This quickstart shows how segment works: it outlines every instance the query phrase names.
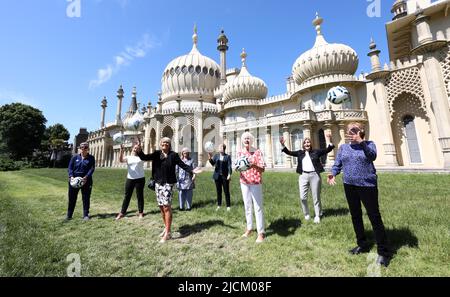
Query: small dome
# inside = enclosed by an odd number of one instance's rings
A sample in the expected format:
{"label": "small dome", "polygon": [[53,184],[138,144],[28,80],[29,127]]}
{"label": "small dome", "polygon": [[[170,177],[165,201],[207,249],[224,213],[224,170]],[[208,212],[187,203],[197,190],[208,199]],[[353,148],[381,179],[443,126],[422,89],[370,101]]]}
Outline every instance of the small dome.
{"label": "small dome", "polygon": [[262,79],[252,76],[248,71],[246,65],[246,59],[247,55],[244,49],[241,55],[242,61],[242,67],[240,72],[238,76],[231,81],[226,84],[223,95],[223,99],[225,103],[233,99],[239,99],[243,98],[248,99],[262,99],[266,97],[268,92],[268,89],[265,83]]}
{"label": "small dome", "polygon": [[215,61],[208,57],[202,55],[197,48],[197,41],[198,39],[196,26],[193,37],[193,47],[190,53],[186,55],[178,57],[170,62],[165,69],[162,78],[162,101],[165,102],[175,99],[179,96],[182,98],[199,98],[201,95],[203,99],[213,99],[214,90],[220,86],[220,67]]}
{"label": "small dome", "polygon": [[323,23],[323,19],[316,13],[316,18],[312,23],[316,27],[317,35],[314,47],[301,55],[295,62],[293,66],[293,77],[297,84],[301,84],[308,80],[321,76],[337,74],[351,75],[353,76],[358,67],[359,59],[357,53],[349,46],[342,44],[329,44],[324,38],[321,32],[321,24]]}

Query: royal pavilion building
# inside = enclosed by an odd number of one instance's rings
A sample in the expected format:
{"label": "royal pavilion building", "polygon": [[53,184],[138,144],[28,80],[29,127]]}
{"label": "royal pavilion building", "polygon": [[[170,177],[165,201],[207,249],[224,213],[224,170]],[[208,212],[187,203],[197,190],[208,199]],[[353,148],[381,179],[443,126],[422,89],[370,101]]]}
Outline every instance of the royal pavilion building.
{"label": "royal pavilion building", "polygon": [[[312,48],[302,54],[293,62],[292,74],[287,80],[286,93],[268,98],[268,87],[262,79],[252,75],[246,64],[247,54],[244,49],[241,54],[242,64],[239,68],[227,68],[226,58],[229,40],[222,30],[218,38],[219,64],[213,59],[202,55],[199,49],[197,30],[194,30],[192,51],[169,62],[162,74],[161,87],[156,106],[138,107],[136,89],[132,90],[130,108],[122,115],[124,91],[121,86],[117,92],[117,105],[115,122],[105,123],[107,99],[102,100],[101,127],[89,134],[88,141],[99,167],[121,167],[118,161],[120,145],[114,144],[113,136],[118,133],[125,134],[127,154],[130,153],[132,142],[139,137],[143,142],[145,153],[158,149],[161,137],[171,137],[173,150],[180,152],[183,147],[189,147],[196,162],[201,166],[209,166],[204,144],[208,141],[226,144],[233,159],[240,148],[240,135],[249,130],[255,137],[259,148],[263,151],[268,169],[294,168],[297,160],[282,153],[278,137],[283,136],[287,141],[286,146],[294,150],[301,149],[303,139],[310,136],[316,148],[325,148],[329,140],[325,135],[331,134],[334,144],[344,144],[346,125],[350,122],[360,122],[366,125],[367,138],[375,142],[378,150],[377,168],[393,170],[450,170],[450,16],[450,1],[420,1],[421,7],[413,0],[396,0],[392,6],[393,20],[386,25],[390,64],[380,65],[380,51],[373,40],[369,43],[367,57],[362,57],[346,44],[328,42],[322,30],[326,24],[318,13],[312,23],[317,34],[316,40],[311,40]],[[350,93],[351,100],[338,105],[326,101],[328,91],[335,86],[345,87]],[[371,72],[355,76],[360,58],[371,59]],[[138,115],[143,117],[145,123],[136,129],[127,129],[127,122]],[[328,166],[333,165],[336,149],[322,161]]]}

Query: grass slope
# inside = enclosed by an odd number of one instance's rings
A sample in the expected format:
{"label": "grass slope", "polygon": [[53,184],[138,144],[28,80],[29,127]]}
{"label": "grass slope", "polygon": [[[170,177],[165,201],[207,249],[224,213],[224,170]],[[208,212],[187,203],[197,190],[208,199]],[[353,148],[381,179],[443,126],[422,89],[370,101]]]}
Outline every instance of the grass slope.
{"label": "grass slope", "polygon": [[[136,215],[136,200],[133,196],[127,217],[119,222],[113,221],[122,203],[126,170],[97,169],[94,175],[94,187],[91,200],[91,222],[81,221],[81,193],[78,200],[74,220],[68,223],[62,223],[67,205],[67,183],[65,170],[42,169],[0,173],[0,276],[66,276],[69,263],[66,256],[73,253],[81,255],[81,276],[366,276],[374,255],[350,256],[346,251],[356,244],[342,185],[331,187],[323,184],[322,199],[325,216],[320,225],[304,221],[299,205],[297,173],[264,173],[264,208],[266,221],[267,241],[260,245],[255,244],[256,235],[248,239],[241,238],[245,225],[244,211],[240,191],[238,176],[234,174],[231,188],[232,212],[215,211],[215,188],[209,172],[199,175],[194,194],[194,209],[190,212],[177,212],[178,199],[174,199],[173,240],[160,245],[158,235],[162,230],[162,221],[153,191],[145,191],[145,218],[140,222]],[[427,174],[379,174],[381,210],[389,238],[396,253],[390,267],[381,269],[381,276],[450,276],[450,217],[450,176]],[[370,223],[364,216],[368,238],[373,240]],[[372,252],[377,253],[374,245]]]}

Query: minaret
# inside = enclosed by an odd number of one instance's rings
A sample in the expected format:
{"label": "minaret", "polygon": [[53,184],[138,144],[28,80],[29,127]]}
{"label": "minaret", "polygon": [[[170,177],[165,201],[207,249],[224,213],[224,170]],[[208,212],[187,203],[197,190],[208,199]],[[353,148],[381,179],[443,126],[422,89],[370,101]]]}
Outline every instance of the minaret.
{"label": "minaret", "polygon": [[221,30],[221,33],[218,38],[217,43],[218,41],[218,46],[217,48],[220,53],[220,57],[221,75],[221,79],[220,81],[221,85],[225,85],[227,81],[226,78],[226,51],[229,49],[228,44],[228,39],[224,33],[224,30]]}
{"label": "minaret", "polygon": [[131,104],[130,105],[129,109],[127,113],[127,117],[129,117],[133,116],[138,109],[137,100],[137,94],[136,87],[133,87],[132,96]]}
{"label": "minaret", "polygon": [[375,42],[374,41],[372,37],[371,40],[369,47],[371,51],[368,54],[369,58],[370,57],[372,69],[372,72],[376,72],[381,70],[381,65],[379,55],[381,51],[375,48],[377,47]]}
{"label": "minaret", "polygon": [[430,16],[424,15],[424,11],[418,7],[416,14],[416,18],[413,23],[417,32],[418,44],[415,48],[411,50],[411,55],[423,55],[423,67],[425,71],[425,75],[431,100],[432,112],[436,122],[437,137],[440,144],[443,156],[445,169],[450,169],[450,108],[441,65],[436,53],[447,46],[447,40],[444,39],[434,40],[429,25]]}
{"label": "minaret", "polygon": [[101,116],[101,123],[100,128],[104,128],[105,126],[105,113],[107,105],[107,100],[105,96],[101,102],[102,111]]}
{"label": "minaret", "polygon": [[396,0],[393,5],[391,11],[394,15],[392,19],[393,21],[403,17],[407,15],[407,4],[405,0]]}
{"label": "minaret", "polygon": [[117,96],[118,100],[116,117],[115,124],[118,125],[122,125],[121,114],[122,105],[122,101],[124,96],[124,92],[121,84],[117,92]]}
{"label": "minaret", "polygon": [[376,44],[372,37],[369,47],[370,51],[368,54],[371,60],[372,72],[365,77],[368,79],[373,81],[378,113],[380,115],[379,119],[378,128],[385,132],[383,134],[383,144],[385,163],[389,166],[398,166],[397,156],[392,129],[390,125],[390,113],[387,98],[388,98],[385,83],[386,78],[390,75],[390,70],[382,69],[379,56],[381,51],[377,49]]}

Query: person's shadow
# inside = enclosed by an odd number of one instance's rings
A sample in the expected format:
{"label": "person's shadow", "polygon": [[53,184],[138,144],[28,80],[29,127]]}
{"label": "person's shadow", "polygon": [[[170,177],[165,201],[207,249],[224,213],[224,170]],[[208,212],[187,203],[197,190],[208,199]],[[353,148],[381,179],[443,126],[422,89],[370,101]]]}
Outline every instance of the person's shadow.
{"label": "person's shadow", "polygon": [[197,223],[188,225],[184,225],[178,228],[178,231],[180,234],[179,238],[183,238],[203,231],[211,228],[215,226],[220,226],[229,228],[233,229],[237,228],[229,225],[227,225],[221,220],[209,220],[211,221],[201,222]]}
{"label": "person's shadow", "polygon": [[[397,254],[399,249],[406,246],[412,248],[419,248],[419,241],[417,237],[413,234],[409,228],[405,227],[400,227],[402,228],[388,229],[386,227],[386,234],[389,246],[390,249],[393,255]],[[374,232],[367,230],[365,233],[369,243],[370,249],[374,246],[376,242],[374,236]]]}
{"label": "person's shadow", "polygon": [[341,216],[345,216],[350,213],[348,208],[335,208],[329,209],[327,208],[323,210],[323,215],[324,217]]}
{"label": "person's shadow", "polygon": [[293,218],[281,218],[283,219],[278,219],[274,221],[268,226],[267,231],[267,236],[274,234],[276,234],[283,237],[286,237],[294,235],[295,231],[299,228],[301,227],[301,222],[299,219]]}

